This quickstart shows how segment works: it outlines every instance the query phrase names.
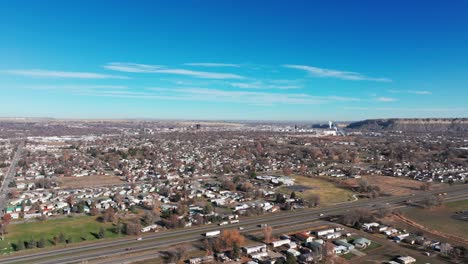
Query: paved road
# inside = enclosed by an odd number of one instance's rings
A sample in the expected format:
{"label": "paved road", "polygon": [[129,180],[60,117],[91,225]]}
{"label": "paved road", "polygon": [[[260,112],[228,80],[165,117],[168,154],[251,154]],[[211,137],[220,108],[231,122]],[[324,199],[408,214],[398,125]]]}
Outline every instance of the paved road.
{"label": "paved road", "polygon": [[352,209],[359,208],[368,208],[373,209],[379,204],[388,204],[393,207],[402,207],[408,199],[415,201],[423,199],[427,193],[436,193],[447,192],[448,194],[444,196],[446,200],[468,199],[468,185],[458,185],[411,196],[391,197],[385,197],[372,200],[363,200],[347,204],[341,204],[324,208],[301,210],[303,211],[286,212],[242,219],[241,223],[222,227],[213,225],[166,231],[158,233],[154,233],[144,236],[143,240],[137,241],[133,238],[128,238],[110,241],[104,241],[96,243],[83,245],[78,245],[74,247],[58,249],[25,255],[16,255],[0,258],[0,263],[10,264],[13,263],[37,263],[48,264],[71,263],[77,263],[83,260],[120,254],[127,252],[137,252],[155,248],[200,240],[205,238],[201,235],[209,231],[235,228],[242,226],[246,229],[242,232],[248,233],[259,229],[257,225],[266,223],[272,226],[292,225],[304,223],[319,219],[321,214],[330,215],[340,214]]}
{"label": "paved road", "polygon": [[10,183],[14,178],[17,164],[21,157],[22,151],[25,144],[23,140],[18,146],[17,150],[13,158],[8,171],[2,183],[1,182],[0,193],[0,215],[3,215],[5,211],[7,205],[8,187]]}

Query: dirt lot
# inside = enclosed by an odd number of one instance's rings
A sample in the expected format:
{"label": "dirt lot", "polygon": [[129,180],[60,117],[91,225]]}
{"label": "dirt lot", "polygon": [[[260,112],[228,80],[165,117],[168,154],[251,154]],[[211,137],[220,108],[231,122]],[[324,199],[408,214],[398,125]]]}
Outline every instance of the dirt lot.
{"label": "dirt lot", "polygon": [[[396,196],[407,195],[420,191],[421,182],[406,178],[402,177],[396,177],[373,175],[366,175],[361,178],[367,180],[370,184],[379,186],[382,192],[387,194]],[[344,181],[348,182],[351,185],[357,185],[359,179],[349,179]],[[433,183],[431,187],[435,189],[445,185],[438,183]]]}
{"label": "dirt lot", "polygon": [[60,183],[62,188],[66,189],[71,188],[81,188],[112,185],[121,184],[125,183],[117,176],[113,175],[89,175],[91,176],[75,177],[64,177],[60,178]]}

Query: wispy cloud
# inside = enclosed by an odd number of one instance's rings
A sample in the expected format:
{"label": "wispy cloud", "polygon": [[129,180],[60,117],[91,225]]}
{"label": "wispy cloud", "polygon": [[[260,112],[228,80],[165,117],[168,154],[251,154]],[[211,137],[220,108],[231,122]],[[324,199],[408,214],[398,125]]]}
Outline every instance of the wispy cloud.
{"label": "wispy cloud", "polygon": [[135,73],[149,73],[157,71],[159,69],[163,69],[164,67],[160,65],[151,65],[132,63],[128,63],[112,62],[104,66],[104,68],[116,71],[126,72]]}
{"label": "wispy cloud", "polygon": [[388,90],[388,92],[393,93],[404,93],[409,94],[426,95],[431,95],[432,93],[431,91],[423,90]]}
{"label": "wispy cloud", "polygon": [[302,65],[295,65],[287,64],[282,66],[284,67],[293,69],[297,69],[305,71],[311,75],[317,77],[330,78],[334,78],[346,80],[359,81],[366,81],[387,82],[391,82],[392,80],[388,78],[376,78],[367,76],[360,73],[355,72],[327,69],[310,66]]}
{"label": "wispy cloud", "polygon": [[62,85],[22,85],[19,87],[24,88],[39,90],[59,90],[63,91],[70,90],[95,90],[93,89],[102,90],[118,90],[125,89],[129,88],[127,86],[119,85],[71,85],[66,84]]}
{"label": "wispy cloud", "polygon": [[147,99],[176,100],[177,101],[198,101],[221,102],[227,102],[254,105],[292,104],[319,104],[340,101],[358,101],[358,98],[351,98],[335,96],[314,96],[306,94],[296,93],[276,93],[245,91],[236,91],[202,88],[195,87],[189,88],[164,88],[159,87],[155,88],[150,88],[145,92],[119,91],[101,91],[83,92],[78,94],[92,96],[115,97],[124,98]]}
{"label": "wispy cloud", "polygon": [[239,64],[223,63],[210,63],[204,62],[202,63],[184,63],[184,65],[189,66],[193,66],[210,67],[240,67],[240,65]]}
{"label": "wispy cloud", "polygon": [[302,88],[302,87],[298,85],[288,84],[283,84],[281,85],[264,83],[260,81],[256,81],[258,82],[249,82],[251,83],[245,82],[239,82],[229,83],[230,86],[238,88],[247,89],[279,89],[283,90],[292,89],[297,89]]}
{"label": "wispy cloud", "polygon": [[158,73],[167,74],[182,75],[194,77],[198,78],[215,79],[243,79],[246,78],[237,74],[229,73],[210,72],[200,71],[196,71],[184,69],[171,68],[159,65],[150,65],[131,63],[127,63],[113,62],[104,66],[104,68],[112,70],[124,72],[141,73]]}
{"label": "wispy cloud", "polygon": [[396,98],[384,97],[379,97],[375,99],[380,102],[394,102],[398,100]]}
{"label": "wispy cloud", "polygon": [[62,78],[66,78],[87,79],[130,79],[125,76],[114,75],[86,72],[79,72],[57,71],[52,70],[32,69],[25,70],[9,70],[3,71],[8,74],[25,76],[30,77],[39,77]]}
{"label": "wispy cloud", "polygon": [[150,90],[166,93],[171,93],[187,95],[191,98],[195,98],[212,101],[222,101],[255,104],[272,104],[276,103],[291,104],[313,104],[324,103],[334,101],[357,101],[360,99],[334,96],[314,96],[306,94],[296,93],[277,93],[246,91],[236,91],[215,89],[199,88],[177,88],[173,89],[169,88],[153,88]]}

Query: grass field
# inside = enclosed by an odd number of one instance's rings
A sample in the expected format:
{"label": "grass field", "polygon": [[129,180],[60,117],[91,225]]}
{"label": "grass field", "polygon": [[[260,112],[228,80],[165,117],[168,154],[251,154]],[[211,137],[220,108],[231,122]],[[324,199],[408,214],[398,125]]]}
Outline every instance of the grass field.
{"label": "grass field", "polygon": [[381,247],[382,245],[374,241],[372,241],[371,245],[364,249],[363,249],[359,251],[366,252],[372,251],[374,250]]}
{"label": "grass field", "polygon": [[118,235],[112,231],[112,223],[102,223],[96,220],[96,217],[86,216],[81,216],[77,217],[69,217],[58,219],[54,219],[43,221],[15,224],[10,224],[8,228],[8,233],[5,237],[5,241],[0,241],[0,252],[5,253],[12,250],[11,244],[17,244],[19,240],[26,241],[34,238],[37,242],[43,237],[46,241],[46,246],[50,246],[53,245],[53,237],[58,235],[62,232],[65,236],[66,239],[71,238],[73,243],[91,240],[98,240],[97,235],[101,227],[103,227],[105,231],[105,238],[117,237]]}
{"label": "grass field", "polygon": [[[334,184],[330,182],[323,179],[317,178],[313,178],[301,176],[293,176],[295,180],[295,184],[299,186],[303,186],[305,190],[301,192],[296,191],[296,195],[299,197],[307,200],[308,199],[315,195],[320,195],[320,204],[329,204],[343,202],[348,201],[353,199],[351,191],[343,189],[338,187]],[[279,191],[286,194],[290,194],[296,188],[293,186],[289,187],[285,186],[279,189]]]}
{"label": "grass field", "polygon": [[430,209],[412,208],[404,212],[405,216],[431,229],[454,235],[468,239],[468,223],[465,221],[454,219],[453,220],[452,215],[457,211],[461,211],[468,210],[468,200],[446,203],[445,205],[438,208]]}

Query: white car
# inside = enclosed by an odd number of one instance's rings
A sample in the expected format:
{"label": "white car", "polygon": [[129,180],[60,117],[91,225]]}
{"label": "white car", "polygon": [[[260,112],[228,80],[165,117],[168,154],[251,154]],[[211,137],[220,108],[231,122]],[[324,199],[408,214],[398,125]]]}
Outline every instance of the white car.
{"label": "white car", "polygon": [[242,226],[238,227],[239,230],[244,230],[244,227],[240,227]]}
{"label": "white car", "polygon": [[138,241],[142,240],[142,237],[138,237],[136,240]]}

